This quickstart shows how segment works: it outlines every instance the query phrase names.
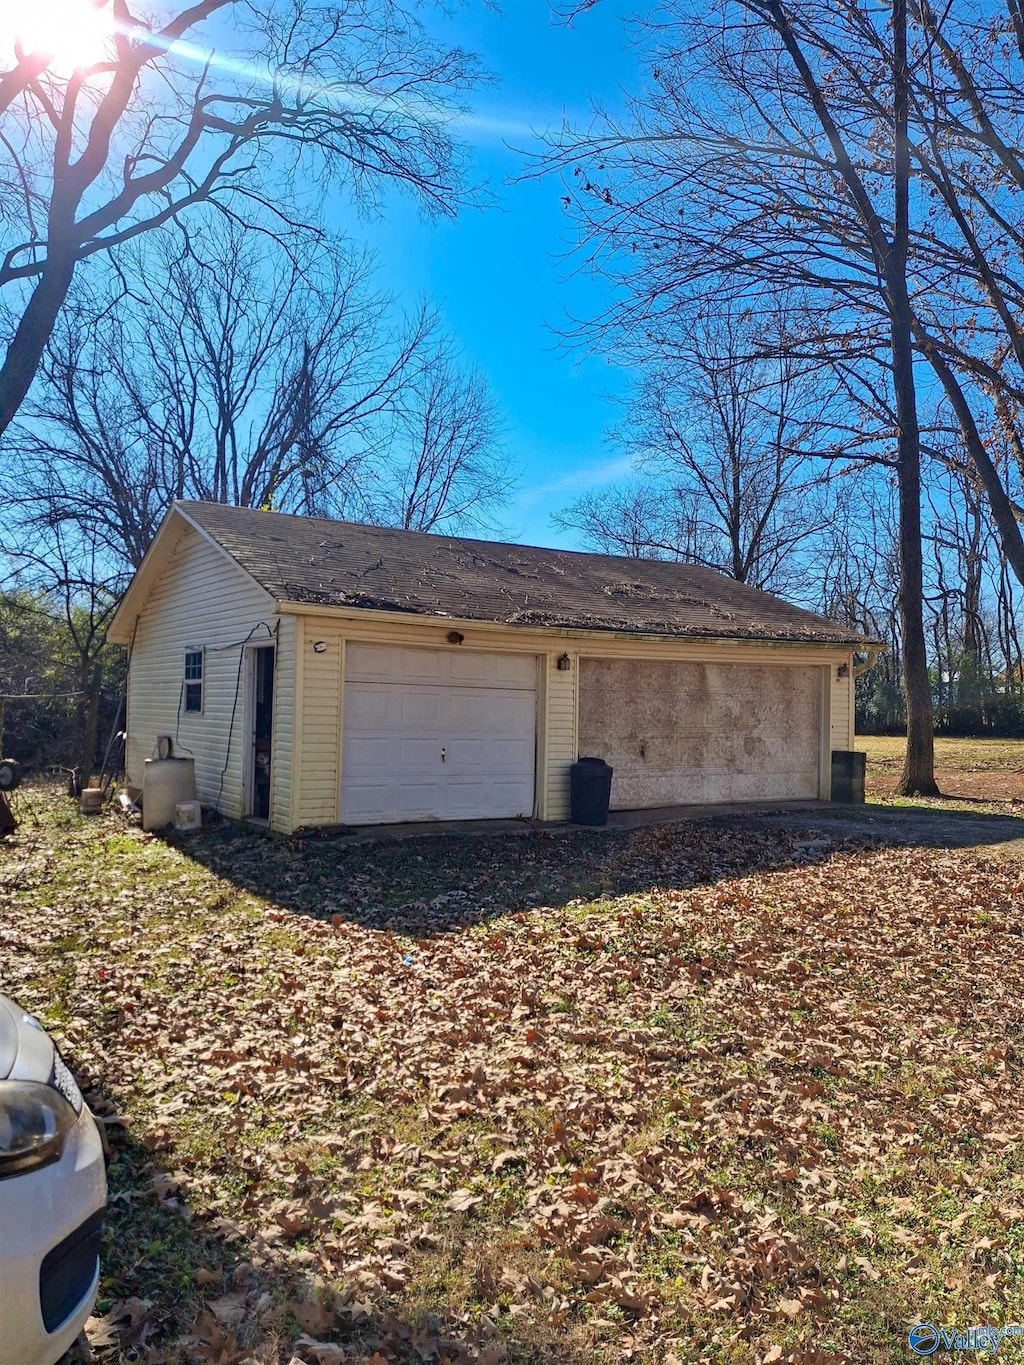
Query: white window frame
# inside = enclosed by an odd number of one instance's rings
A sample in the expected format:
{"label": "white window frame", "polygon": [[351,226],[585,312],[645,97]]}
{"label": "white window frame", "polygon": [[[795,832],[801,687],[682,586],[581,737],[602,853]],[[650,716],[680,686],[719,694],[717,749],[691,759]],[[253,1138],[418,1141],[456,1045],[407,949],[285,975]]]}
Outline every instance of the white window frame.
{"label": "white window frame", "polygon": [[[201,647],[187,649],[184,653],[182,695],[182,708],[185,715],[202,715],[205,701],[205,649]],[[189,696],[190,688],[199,688],[199,703],[196,708],[189,705]],[[198,676],[190,676],[189,670],[196,667],[194,660],[198,655]]]}

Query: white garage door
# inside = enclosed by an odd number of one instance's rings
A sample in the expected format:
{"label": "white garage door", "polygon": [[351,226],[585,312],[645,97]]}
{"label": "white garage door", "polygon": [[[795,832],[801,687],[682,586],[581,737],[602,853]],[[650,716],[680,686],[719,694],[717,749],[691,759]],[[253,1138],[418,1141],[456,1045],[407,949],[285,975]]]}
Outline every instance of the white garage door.
{"label": "white garage door", "polygon": [[612,809],[637,809],[681,804],[816,798],[819,794],[822,676],[821,667],[721,664],[636,660],[585,659],[580,662],[579,753],[603,758],[614,767],[611,798]]}
{"label": "white garage door", "polygon": [[454,649],[443,651],[351,644],[346,647],[344,718],[341,788],[341,819],[346,824],[532,816],[534,807],[537,694],[537,661],[533,656],[495,655]]}

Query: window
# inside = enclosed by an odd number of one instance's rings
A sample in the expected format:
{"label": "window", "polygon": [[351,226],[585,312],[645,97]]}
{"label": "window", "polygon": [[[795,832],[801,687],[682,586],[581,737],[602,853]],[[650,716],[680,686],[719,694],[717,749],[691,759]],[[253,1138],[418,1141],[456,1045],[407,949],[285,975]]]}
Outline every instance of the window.
{"label": "window", "polygon": [[203,667],[204,655],[202,649],[186,651],[184,665],[184,709],[186,713],[201,713],[203,708]]}

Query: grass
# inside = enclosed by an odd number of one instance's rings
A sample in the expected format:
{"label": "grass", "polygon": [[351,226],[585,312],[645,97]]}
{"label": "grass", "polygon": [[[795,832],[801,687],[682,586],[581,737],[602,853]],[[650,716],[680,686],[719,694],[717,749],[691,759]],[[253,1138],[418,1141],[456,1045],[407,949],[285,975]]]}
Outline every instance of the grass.
{"label": "grass", "polygon": [[854,746],[867,754],[866,790],[868,803],[881,803],[899,808],[916,808],[953,813],[1016,815],[1024,801],[1024,741],[982,738],[962,739],[939,736],[935,737],[935,776],[942,795],[938,798],[896,797],[893,791],[904,762],[905,738],[897,736],[858,736]]}
{"label": "grass", "polygon": [[[936,769],[949,772],[994,773],[1024,773],[1024,740],[984,738],[952,738],[938,736],[934,739]],[[869,770],[897,773],[902,766],[906,748],[905,738],[901,736],[856,736],[855,748],[868,754]]]}
{"label": "grass", "polygon": [[186,840],[153,838],[111,816],[83,819],[64,800],[35,798],[36,815],[0,853],[0,986],[53,1027],[117,1144],[94,1350],[109,1361],[327,1362],[593,1363],[905,1361],[907,1327],[919,1319],[957,1327],[1024,1317],[1024,1166],[1017,1145],[1024,1016],[1012,969],[1024,931],[1021,865],[975,852],[893,847],[831,833],[810,861],[798,846],[808,833],[732,820],[634,831],[432,840],[351,849],[326,839],[277,840],[222,824]]}

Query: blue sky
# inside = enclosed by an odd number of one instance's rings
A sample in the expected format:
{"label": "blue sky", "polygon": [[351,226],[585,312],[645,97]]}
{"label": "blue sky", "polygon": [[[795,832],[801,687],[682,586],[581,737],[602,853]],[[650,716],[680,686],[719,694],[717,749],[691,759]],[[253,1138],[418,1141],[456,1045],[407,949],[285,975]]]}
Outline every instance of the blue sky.
{"label": "blue sky", "polygon": [[456,221],[424,222],[409,199],[393,196],[382,217],[356,227],[379,256],[383,284],[411,306],[423,295],[438,307],[470,360],[487,375],[505,419],[507,456],[520,475],[519,490],[500,517],[508,538],[532,543],[571,546],[575,540],[552,525],[550,515],[584,492],[619,480],[628,469],[622,454],[606,441],[606,431],[617,415],[612,399],[626,390],[626,374],[605,359],[566,352],[555,333],[569,314],[588,317],[602,305],[600,284],[577,274],[567,257],[573,230],[561,207],[559,180],[513,182],[525,170],[524,158],[511,148],[529,145],[528,130],[560,126],[564,113],[573,123],[587,123],[594,99],[614,110],[640,82],[640,67],[619,7],[607,0],[570,27],[552,21],[548,0],[512,0],[502,15],[473,0],[454,9],[443,36],[474,52],[497,80],[472,100],[480,121],[466,125],[475,181],[485,181],[498,202],[493,208],[465,211]]}

